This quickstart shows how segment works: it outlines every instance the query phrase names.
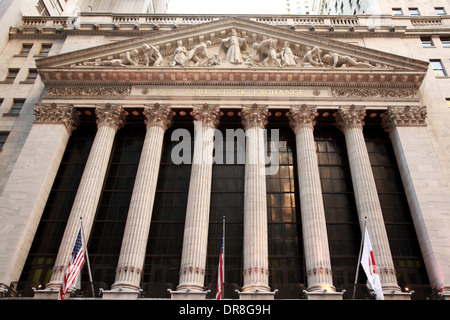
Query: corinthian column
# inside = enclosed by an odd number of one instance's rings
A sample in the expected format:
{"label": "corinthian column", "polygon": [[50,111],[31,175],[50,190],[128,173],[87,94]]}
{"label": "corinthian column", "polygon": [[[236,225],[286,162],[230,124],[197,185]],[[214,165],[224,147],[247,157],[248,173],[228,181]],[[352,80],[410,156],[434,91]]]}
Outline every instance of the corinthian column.
{"label": "corinthian column", "polygon": [[167,106],[161,106],[157,104],[151,107],[146,107],[143,112],[146,117],[146,121],[147,130],[140,159],[124,233],[120,255],[116,272],[116,278],[111,291],[105,291],[103,295],[103,299],[120,299],[137,298],[140,287],[140,283],[143,272],[143,268],[152,214],[154,200],[159,170],[164,134],[167,129],[172,123],[172,109]]}
{"label": "corinthian column", "polygon": [[292,107],[289,114],[291,128],[295,131],[296,139],[297,161],[303,236],[308,286],[308,299],[320,298],[323,299],[341,297],[336,295],[330,295],[327,293],[335,293],[335,288],[332,282],[332,274],[324,207],[323,202],[320,177],[313,132],[315,123],[315,118],[318,114],[316,109],[304,105]]}
{"label": "corinthian column", "polygon": [[255,104],[249,107],[244,106],[241,111],[242,123],[246,132],[246,150],[244,198],[245,199],[244,210],[244,237],[243,250],[244,254],[243,279],[243,287],[240,295],[240,299],[250,299],[254,298],[269,299],[273,299],[274,294],[270,292],[270,288],[268,284],[269,275],[268,266],[268,243],[266,185],[264,143],[264,130],[267,123],[268,112],[268,108],[264,106],[260,107]]}
{"label": "corinthian column", "polygon": [[383,217],[372,170],[367,150],[363,133],[363,129],[365,113],[365,108],[353,106],[347,107],[341,107],[336,114],[337,125],[343,132],[345,136],[353,186],[360,224],[362,230],[366,220],[366,227],[369,233],[373,249],[381,280],[383,291],[387,297],[391,292],[400,293],[400,289],[397,283],[396,274],[390,249]]}
{"label": "corinthian column", "polygon": [[78,121],[78,113],[72,105],[38,105],[34,108],[36,119],[28,135],[27,139],[17,160],[6,185],[0,198],[0,296],[8,291],[7,286],[19,279],[30,249],[56,175],[70,136]]}
{"label": "corinthian column", "polygon": [[113,106],[108,104],[103,107],[98,107],[96,110],[98,128],[78,189],[59,249],[50,281],[46,286],[46,290],[54,290],[58,291],[61,285],[68,262],[78,233],[80,229],[80,219],[83,218],[83,229],[87,238],[90,234],[92,227],[109,161],[115,136],[117,130],[123,126],[127,112],[120,106]]}
{"label": "corinthian column", "polygon": [[220,111],[219,107],[213,107],[206,104],[202,106],[194,106],[191,113],[194,119],[194,152],[191,173],[188,198],[180,272],[180,280],[176,291],[172,291],[172,299],[205,299],[206,295],[204,288],[204,281],[207,251],[210,204],[214,131],[218,124],[220,116]]}

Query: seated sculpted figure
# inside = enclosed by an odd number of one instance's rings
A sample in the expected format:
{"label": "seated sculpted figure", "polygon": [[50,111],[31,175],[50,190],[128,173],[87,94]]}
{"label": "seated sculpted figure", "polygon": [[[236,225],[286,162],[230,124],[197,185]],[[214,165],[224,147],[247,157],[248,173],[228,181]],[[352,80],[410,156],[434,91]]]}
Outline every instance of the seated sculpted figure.
{"label": "seated sculpted figure", "polygon": [[275,40],[271,39],[262,40],[259,44],[254,42],[253,47],[257,52],[256,59],[257,61],[263,59],[263,64],[264,66],[268,66],[269,61],[273,61],[278,67],[283,67],[278,59],[277,60],[276,45]]}
{"label": "seated sculpted figure", "polygon": [[315,47],[308,51],[304,56],[302,61],[302,65],[305,65],[305,63],[309,63],[310,65],[318,67],[322,67],[323,65],[323,63],[321,59],[321,50],[319,47],[315,46]]}
{"label": "seated sculpted figure", "polygon": [[375,67],[368,63],[358,62],[354,59],[349,56],[346,56],[340,55],[336,53],[330,53],[324,55],[323,59],[325,63],[333,68],[345,66],[350,67],[368,67],[370,68]]}
{"label": "seated sculpted figure", "polygon": [[186,48],[182,45],[182,41],[178,40],[180,41],[177,41],[177,47],[175,50],[174,54],[173,54],[169,63],[169,66],[182,65],[186,58],[187,53]]}
{"label": "seated sculpted figure", "polygon": [[192,49],[188,52],[187,56],[182,64],[184,66],[185,66],[191,61],[193,61],[196,66],[200,60],[200,57],[205,56],[209,62],[210,58],[208,54],[207,47],[211,45],[211,41],[207,40],[206,43],[203,42],[197,45]]}
{"label": "seated sculpted figure", "polygon": [[143,48],[144,60],[145,66],[149,66],[151,62],[153,62],[153,66],[159,66],[163,63],[163,58],[158,50],[158,49],[153,46],[150,46],[144,43]]}

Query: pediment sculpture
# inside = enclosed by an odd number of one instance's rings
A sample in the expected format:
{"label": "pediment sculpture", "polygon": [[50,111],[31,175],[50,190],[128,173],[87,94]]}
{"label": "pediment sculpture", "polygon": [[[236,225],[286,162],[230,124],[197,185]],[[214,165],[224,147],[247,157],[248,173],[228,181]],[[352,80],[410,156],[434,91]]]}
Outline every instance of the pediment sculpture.
{"label": "pediment sculpture", "polygon": [[161,55],[157,45],[145,44],[125,52],[115,58],[100,58],[80,63],[76,66],[101,66],[124,67],[136,66],[143,67],[203,67],[207,67],[220,65],[227,67],[245,66],[252,67],[305,68],[387,68],[387,66],[360,60],[351,56],[341,54],[315,46],[304,52],[299,51],[294,52],[289,41],[284,41],[283,46],[279,45],[277,40],[270,38],[251,43],[249,36],[242,37],[233,29],[228,37],[219,39],[219,43],[213,44],[208,40],[197,44],[187,50],[182,40],[177,40],[177,47],[173,51]]}

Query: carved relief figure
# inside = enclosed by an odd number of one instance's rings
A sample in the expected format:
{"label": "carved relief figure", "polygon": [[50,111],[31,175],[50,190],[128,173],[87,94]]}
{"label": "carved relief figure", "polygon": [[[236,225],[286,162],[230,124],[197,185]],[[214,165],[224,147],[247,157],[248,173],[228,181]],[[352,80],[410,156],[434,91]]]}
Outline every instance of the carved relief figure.
{"label": "carved relief figure", "polygon": [[281,50],[281,56],[282,66],[295,66],[297,63],[298,57],[295,56],[290,48],[290,44],[288,40],[284,42],[284,46]]}
{"label": "carved relief figure", "polygon": [[368,67],[370,68],[375,67],[368,63],[358,62],[354,59],[349,56],[346,56],[340,55],[336,53],[330,53],[324,55],[323,59],[325,63],[333,68],[346,66],[347,67]]}
{"label": "carved relief figure", "polygon": [[182,65],[186,58],[187,52],[186,48],[182,45],[182,41],[177,41],[177,45],[178,45],[174,53],[170,59],[169,64],[169,66]]}
{"label": "carved relief figure", "polygon": [[225,56],[225,60],[231,63],[236,64],[242,64],[243,62],[241,51],[241,47],[245,52],[246,48],[246,43],[248,36],[244,38],[238,38],[236,30],[232,30],[231,36],[225,39],[221,39],[221,44],[222,42],[221,48],[226,52]]}
{"label": "carved relief figure", "polygon": [[125,53],[123,57],[120,59],[116,59],[108,60],[100,62],[100,65],[105,66],[118,66],[135,65],[135,66],[139,64],[138,61],[137,56],[139,55],[139,51],[136,49],[134,49],[130,51]]}
{"label": "carved relief figure", "polygon": [[316,46],[315,47],[308,51],[304,56],[302,62],[302,66],[304,66],[308,64],[313,65],[311,66],[322,67],[323,65],[323,63],[321,59],[321,54],[322,52],[320,48]]}
{"label": "carved relief figure", "polygon": [[269,66],[269,62],[272,61],[279,67],[283,67],[282,66],[280,62],[277,58],[276,48],[276,44],[275,40],[271,39],[267,39],[265,40],[264,40],[259,43],[255,43],[254,42],[253,47],[257,52],[255,59],[257,61],[263,60],[263,65],[265,66]]}
{"label": "carved relief figure", "polygon": [[163,58],[158,50],[154,46],[150,46],[146,44],[143,45],[144,62],[145,66],[149,66],[152,61],[153,63],[154,61],[153,66],[159,66],[163,63]]}
{"label": "carved relief figure", "polygon": [[194,61],[194,65],[198,65],[199,61],[202,56],[207,58],[209,62],[210,58],[208,54],[207,47],[211,45],[211,41],[207,40],[206,43],[202,42],[196,46],[188,52],[187,56],[182,64],[184,66],[186,66],[190,61]]}

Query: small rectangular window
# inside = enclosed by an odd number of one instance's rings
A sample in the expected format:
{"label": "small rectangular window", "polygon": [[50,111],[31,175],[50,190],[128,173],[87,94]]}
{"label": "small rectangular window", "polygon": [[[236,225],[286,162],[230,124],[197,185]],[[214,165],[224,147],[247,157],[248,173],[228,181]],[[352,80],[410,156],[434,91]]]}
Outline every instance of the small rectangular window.
{"label": "small rectangular window", "polygon": [[36,79],[38,75],[37,69],[29,69],[28,75],[26,81],[30,82],[34,82]]}
{"label": "small rectangular window", "polygon": [[25,102],[25,99],[14,99],[13,101],[13,105],[10,111],[11,114],[19,114],[22,109],[23,106]]}
{"label": "small rectangular window", "polygon": [[450,108],[450,98],[446,98],[446,101],[449,108]]}
{"label": "small rectangular window", "polygon": [[17,76],[18,74],[20,69],[10,68],[9,70],[8,68],[8,73],[6,79],[4,79],[8,82],[13,82]]}
{"label": "small rectangular window", "polygon": [[432,47],[434,46],[431,36],[422,36],[421,38],[422,46],[425,47]]}
{"label": "small rectangular window", "polygon": [[41,55],[48,55],[52,46],[52,44],[42,44],[41,49],[39,53]]}
{"label": "small rectangular window", "polygon": [[440,39],[441,43],[443,47],[450,48],[450,36],[441,36]]}
{"label": "small rectangular window", "polygon": [[444,8],[442,7],[435,7],[435,11],[437,15],[446,15],[446,12]]}
{"label": "small rectangular window", "polygon": [[0,151],[2,150],[8,136],[8,132],[0,132]]}
{"label": "small rectangular window", "polygon": [[403,15],[403,12],[401,8],[392,8],[393,15]]}
{"label": "small rectangular window", "polygon": [[433,68],[434,73],[436,77],[443,77],[447,76],[447,75],[441,60],[435,59],[434,60],[430,60],[431,63]]}
{"label": "small rectangular window", "polygon": [[418,8],[409,8],[409,12],[411,16],[419,16],[420,14]]}
{"label": "small rectangular window", "polygon": [[33,45],[34,44],[22,44],[22,49],[21,47],[20,55],[28,55],[30,52]]}

